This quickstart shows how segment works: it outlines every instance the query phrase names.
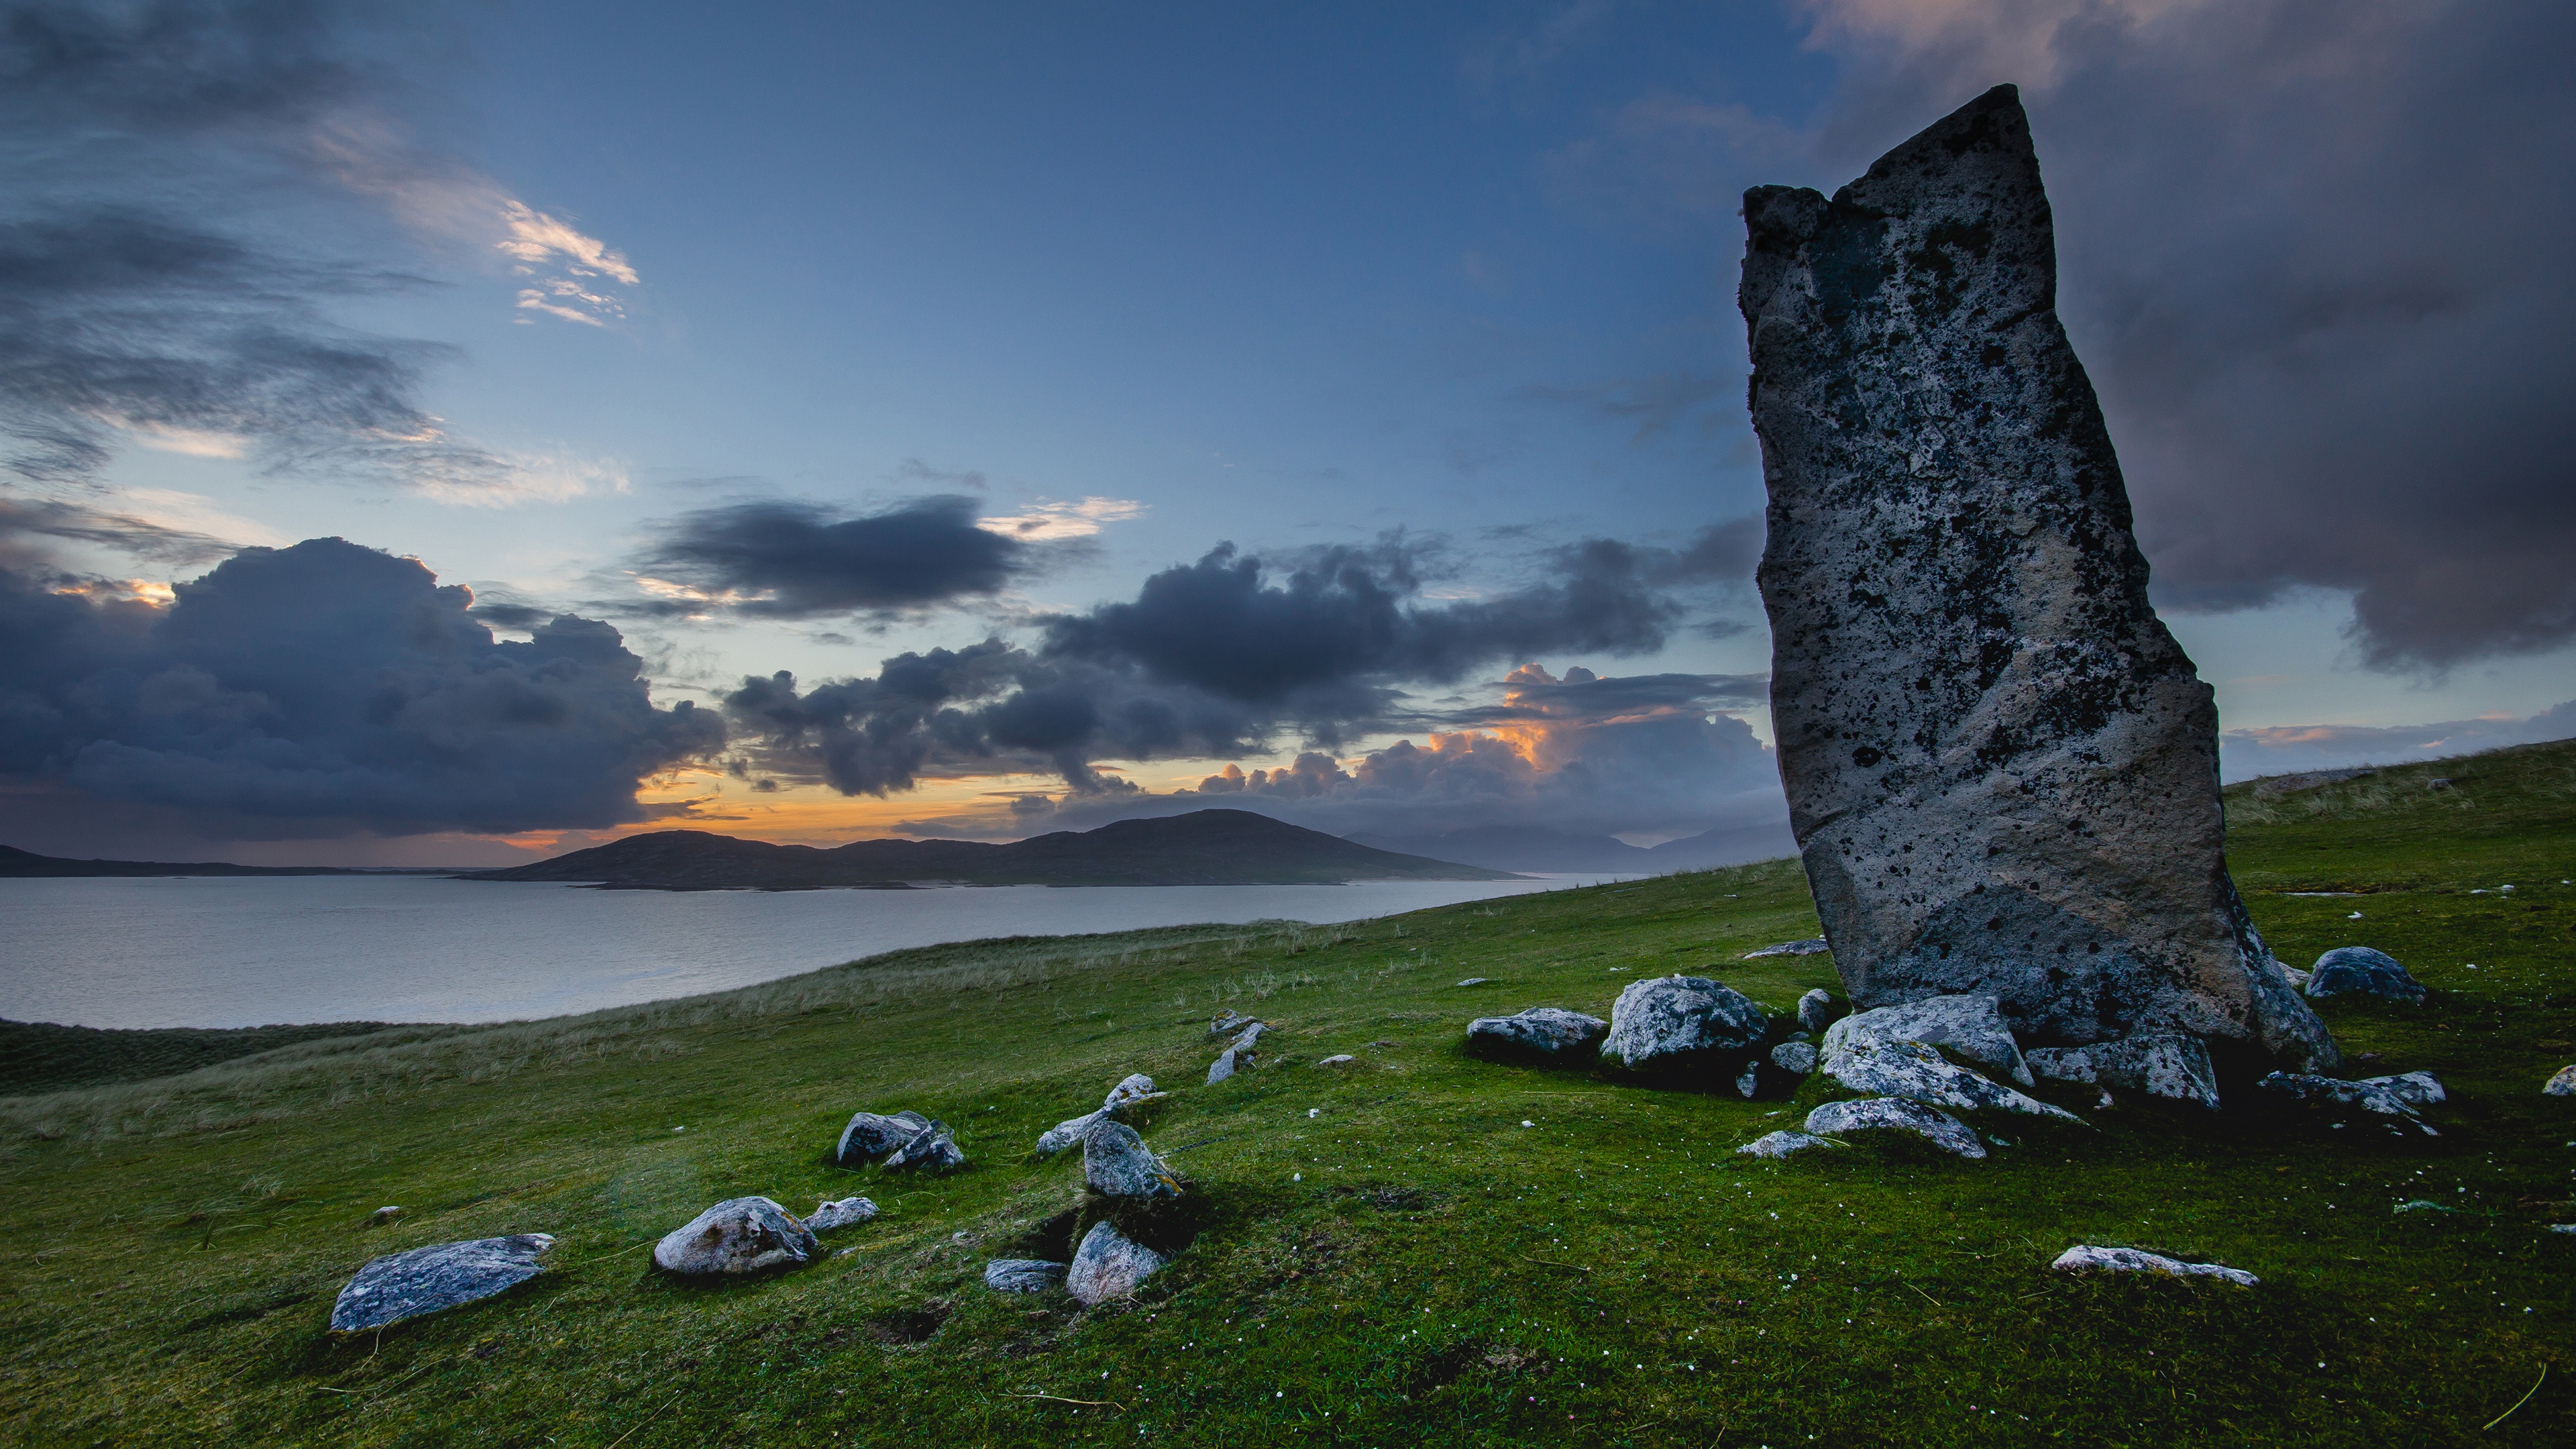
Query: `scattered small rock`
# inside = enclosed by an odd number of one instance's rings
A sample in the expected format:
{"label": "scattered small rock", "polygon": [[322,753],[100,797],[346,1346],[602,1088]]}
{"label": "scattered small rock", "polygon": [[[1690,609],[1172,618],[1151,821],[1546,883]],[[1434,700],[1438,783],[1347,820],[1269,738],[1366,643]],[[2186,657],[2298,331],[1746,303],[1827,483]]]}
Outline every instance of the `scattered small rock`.
{"label": "scattered small rock", "polygon": [[1785,1158],[1797,1152],[1820,1147],[1831,1147],[1836,1145],[1825,1138],[1794,1130],[1779,1130],[1735,1149],[1737,1154],[1775,1160]]}
{"label": "scattered small rock", "polygon": [[2326,952],[2315,961],[2304,989],[2306,996],[2320,998],[2347,995],[2368,995],[2419,1006],[2428,993],[2397,959],[2368,947],[2341,947]]}
{"label": "scattered small rock", "polygon": [[2576,1223],[2560,1223],[2548,1225],[2547,1230],[2552,1233],[2565,1234],[2576,1234]]}
{"label": "scattered small rock", "polygon": [[1207,1079],[1209,1086],[1228,1079],[1238,1071],[1253,1066],[1257,1055],[1255,1048],[1261,1036],[1272,1029],[1268,1023],[1255,1019],[1246,1019],[1241,1031],[1230,1041],[1216,1062],[1212,1064]]}
{"label": "scattered small rock", "polygon": [[866,1197],[860,1196],[836,1200],[820,1200],[815,1211],[804,1219],[806,1228],[813,1233],[827,1232],[867,1222],[879,1214],[879,1207]]}
{"label": "scattered small rock", "polygon": [[835,1160],[839,1165],[850,1166],[889,1155],[903,1147],[922,1131],[932,1125],[930,1119],[908,1110],[891,1115],[863,1111],[855,1114],[846,1126],[835,1151]]}
{"label": "scattered small rock", "polygon": [[1533,1007],[1507,1017],[1486,1017],[1469,1022],[1467,1032],[1469,1049],[1497,1055],[1560,1058],[1591,1049],[1601,1042],[1610,1030],[1608,1021],[1561,1007]]}
{"label": "scattered small rock", "polygon": [[1988,1155],[1986,1146],[1975,1133],[1950,1115],[1918,1102],[1888,1096],[1856,1100],[1828,1102],[1811,1111],[1804,1124],[1805,1133],[1818,1137],[1874,1130],[1901,1130],[1921,1135],[1940,1149],[1964,1158],[1983,1159]]}
{"label": "scattered small rock", "polygon": [[1168,1094],[1157,1092],[1154,1081],[1148,1076],[1140,1073],[1127,1076],[1112,1088],[1104,1099],[1102,1107],[1103,1112],[1116,1113],[1124,1109]]}
{"label": "scattered small rock", "polygon": [[1799,1076],[1804,1076],[1814,1072],[1819,1061],[1819,1049],[1809,1042],[1792,1040],[1783,1042],[1774,1047],[1770,1054],[1770,1061],[1782,1071]]}
{"label": "scattered small rock", "polygon": [[1814,988],[1803,994],[1797,1003],[1796,1014],[1801,1029],[1811,1033],[1822,1033],[1838,1018],[1845,1014],[1823,988]]}
{"label": "scattered small rock", "polygon": [[2561,1069],[2552,1076],[2542,1089],[2545,1095],[2558,1096],[2576,1096],[2576,1064],[2572,1064]]}
{"label": "scattered small rock", "polygon": [[1459,980],[1456,985],[1462,988],[1493,984],[1495,978],[1479,977],[1470,977]]}
{"label": "scattered small rock", "polygon": [[2415,1199],[2396,1204],[2392,1209],[2392,1213],[2398,1215],[2428,1212],[2447,1215],[2455,1214],[2456,1210],[2441,1203],[2423,1199]]}
{"label": "scattered small rock", "polygon": [[2437,777],[2428,779],[2426,783],[2428,790],[2440,791],[2452,788],[2453,782],[2449,778]]}
{"label": "scattered small rock", "polygon": [[2036,1048],[2025,1055],[2029,1066],[2039,1077],[2120,1088],[2181,1101],[2192,1101],[2214,1110],[2220,1105],[2216,1074],[2205,1042],[2193,1035],[2149,1034],[2077,1048]]}
{"label": "scattered small rock", "polygon": [[811,1230],[774,1200],[753,1195],[719,1202],[659,1241],[652,1252],[653,1263],[664,1271],[686,1276],[743,1276],[802,1266],[814,1260],[820,1248]]}
{"label": "scattered small rock", "polygon": [[2283,965],[2279,967],[2282,976],[2291,987],[2303,990],[2311,981],[2311,972]]}
{"label": "scattered small rock", "polygon": [[1944,1048],[2029,1087],[2034,1078],[2000,1010],[2000,998],[1990,995],[1943,995],[1862,1012],[1837,1020],[1825,1031],[1822,1044],[1828,1072],[1833,1070],[1832,1059],[1842,1049],[1871,1043],[1914,1042]]}
{"label": "scattered small rock", "polygon": [[1318,1062],[1317,1066],[1334,1066],[1348,1064],[1353,1062],[1357,1059],[1351,1054],[1344,1053],[1327,1056]]}
{"label": "scattered small rock", "polygon": [[884,1166],[889,1169],[917,1168],[936,1172],[952,1170],[965,1164],[965,1156],[955,1143],[947,1124],[934,1120],[884,1159]]}
{"label": "scattered small rock", "polygon": [[1760,1043],[1769,1023],[1760,1007],[1739,992],[1708,978],[1674,975],[1629,983],[1614,1003],[1609,1031],[1600,1048],[1601,1055],[1633,1070],[1685,1065],[1712,1055],[1744,1050]]}
{"label": "scattered small rock", "polygon": [[2192,1263],[2137,1249],[2078,1245],[2061,1254],[2051,1265],[2054,1270],[2074,1272],[2097,1271],[2122,1272],[2144,1272],[2180,1277],[2209,1277],[2244,1286],[2256,1286],[2260,1280],[2251,1273],[2213,1263]]}
{"label": "scattered small rock", "polygon": [[1178,1197],[1182,1188],[1167,1166],[1146,1147],[1140,1135],[1121,1123],[1103,1122],[1084,1141],[1085,1182],[1092,1190],[1111,1197]]}
{"label": "scattered small rock", "polygon": [[1844,1046],[1840,1051],[1829,1046],[1822,1059],[1822,1071],[1848,1089],[1881,1096],[1907,1098],[1934,1105],[1967,1110],[1994,1108],[2079,1122],[2072,1113],[2030,1097],[1946,1060],[1929,1046],[1917,1041],[1886,1041]]}
{"label": "scattered small rock", "polygon": [[384,1205],[373,1211],[364,1222],[366,1227],[378,1227],[392,1224],[404,1216],[404,1209],[398,1205]]}
{"label": "scattered small rock", "polygon": [[1213,1018],[1209,1030],[1209,1036],[1227,1036],[1238,1032],[1247,1026],[1255,1023],[1257,1019],[1229,1009],[1220,1012]]}
{"label": "scattered small rock", "polygon": [[2417,1072],[2345,1082],[2320,1076],[2274,1072],[2259,1080],[2260,1088],[2316,1105],[2358,1106],[2370,1112],[2413,1120],[2427,1135],[2439,1135],[2435,1128],[2417,1119],[2416,1108],[2446,1101],[2446,1092],[2431,1072]]}
{"label": "scattered small rock", "polygon": [[1131,1295],[1141,1282],[1168,1262],[1164,1256],[1125,1238],[1105,1219],[1095,1224],[1085,1235],[1068,1270],[1065,1285],[1074,1298],[1087,1305]]}
{"label": "scattered small rock", "polygon": [[1785,956],[1803,956],[1828,953],[1831,949],[1826,939],[1819,937],[1773,944],[1747,953],[1741,958],[1747,960]]}
{"label": "scattered small rock", "polygon": [[1041,1292],[1062,1282],[1068,1273],[1069,1265],[1045,1260],[1029,1259],[1000,1259],[988,1263],[983,1274],[984,1285],[992,1291],[1024,1294]]}
{"label": "scattered small rock", "polygon": [[548,1234],[525,1234],[434,1245],[379,1257],[363,1266],[336,1298],[328,1326],[335,1332],[365,1332],[493,1296],[539,1273],[538,1259],[556,1240]]}
{"label": "scattered small rock", "polygon": [[1749,1100],[1756,1096],[1759,1086],[1759,1060],[1747,1063],[1735,1084],[1739,1094]]}

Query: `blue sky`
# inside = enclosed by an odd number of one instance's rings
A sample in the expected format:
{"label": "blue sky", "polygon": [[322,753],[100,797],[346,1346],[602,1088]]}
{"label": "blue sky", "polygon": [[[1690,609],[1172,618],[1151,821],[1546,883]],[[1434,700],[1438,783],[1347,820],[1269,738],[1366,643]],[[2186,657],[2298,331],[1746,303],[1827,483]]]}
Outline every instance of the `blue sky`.
{"label": "blue sky", "polygon": [[[185,228],[237,245],[218,302],[187,332],[154,321],[160,281],[32,304],[48,339],[114,335],[131,356],[205,363],[245,318],[316,345],[285,384],[256,368],[209,368],[171,395],[58,389],[44,356],[0,359],[0,421],[91,442],[0,475],[0,565],[46,598],[160,603],[242,546],[341,536],[472,588],[495,668],[573,669],[556,613],[607,622],[650,691],[600,716],[668,745],[620,755],[630,803],[480,812],[278,804],[291,736],[324,774],[383,744],[197,724],[147,743],[122,724],[59,728],[11,746],[9,842],[37,850],[250,858],[502,859],[623,830],[690,823],[774,839],[903,830],[994,835],[1188,806],[1225,766],[1299,767],[1226,801],[1338,830],[1510,823],[1645,840],[1778,817],[1758,682],[1769,660],[1758,602],[1725,567],[1680,567],[1759,515],[1734,298],[1745,185],[1826,187],[1986,85],[2015,80],[2028,100],[2057,211],[2069,333],[2092,366],[2169,621],[2217,688],[2235,770],[2505,741],[2576,692],[2568,507],[2546,420],[2564,408],[2568,25],[2548,9],[2187,0],[1196,7],[19,5],[4,156],[17,180],[3,221]],[[1486,632],[1467,654],[1393,653],[1154,736],[1001,725],[980,747],[835,759],[831,732],[890,718],[878,691],[819,689],[991,638],[1024,651],[994,709],[1108,677],[1027,673],[1051,619],[1143,620],[1149,579],[1234,544],[1265,587],[1358,577]],[[1015,540],[1009,555],[906,593],[864,587],[791,609],[742,551],[960,497],[955,519],[908,513],[917,563],[973,522]],[[1575,616],[1586,539],[1629,550],[1626,622]],[[49,720],[77,713],[78,660],[15,686]],[[2466,248],[2408,202],[2453,187]],[[200,666],[130,640],[139,679]],[[1215,653],[1286,648],[1270,614]],[[785,706],[740,700],[746,678],[796,677]],[[321,570],[423,600],[425,580]],[[108,770],[116,750],[155,752],[153,770]]]}

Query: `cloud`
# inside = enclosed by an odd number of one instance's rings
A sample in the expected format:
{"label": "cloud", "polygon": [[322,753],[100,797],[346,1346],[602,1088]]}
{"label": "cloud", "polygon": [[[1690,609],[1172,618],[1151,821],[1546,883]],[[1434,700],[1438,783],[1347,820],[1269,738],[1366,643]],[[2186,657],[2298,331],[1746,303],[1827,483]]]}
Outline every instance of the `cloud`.
{"label": "cloud", "polygon": [[1025,542],[1046,542],[1095,536],[1105,524],[1139,517],[1148,506],[1142,502],[1090,496],[1073,503],[1040,500],[1022,514],[984,517],[977,520],[977,527]]}
{"label": "cloud", "polygon": [[2576,92],[2564,78],[2576,45],[2576,9],[2545,3],[2428,6],[2393,0],[1945,0],[1812,0],[1813,42],[1849,62],[1821,141],[1846,176],[1878,151],[1998,80],[2023,85],[2058,221],[2062,314],[2102,394],[2165,608],[2222,610],[2261,606],[2306,586],[2351,592],[2360,655],[2380,668],[2435,673],[2466,660],[2559,648],[2576,636],[2576,501],[2564,465],[2565,339],[2576,327],[2576,280],[2565,265],[2565,239],[2576,226],[2576,191],[2553,182],[2576,165]]}
{"label": "cloud", "polygon": [[153,810],[166,826],[207,838],[297,838],[602,827],[642,819],[638,782],[719,750],[724,728],[713,712],[653,706],[638,659],[608,625],[563,614],[535,625],[528,643],[501,643],[469,615],[471,592],[441,585],[422,564],[332,538],[282,548],[246,548],[198,580],[175,584],[166,607],[100,590],[48,588],[15,572],[0,575],[0,777],[25,786]]}
{"label": "cloud", "polygon": [[2576,737],[2576,701],[2567,701],[2525,719],[2489,718],[2411,726],[2379,727],[2331,725],[2293,726],[2223,731],[2221,738],[2222,773],[2229,781],[2316,769],[2397,764],[2461,755],[2518,744],[2537,743]]}
{"label": "cloud", "polygon": [[559,467],[460,438],[420,397],[428,371],[455,359],[452,348],[360,331],[332,320],[335,305],[434,286],[416,266],[350,260],[373,251],[380,209],[427,241],[468,243],[469,264],[521,272],[545,310],[595,323],[623,312],[611,288],[638,280],[626,259],[454,159],[414,145],[393,106],[408,91],[387,57],[412,53],[406,7],[163,0],[149,5],[15,3],[0,13],[0,145],[14,182],[0,206],[0,466],[29,483],[71,487],[92,482],[123,445],[251,462],[269,472],[354,477],[471,504],[565,495]]}
{"label": "cloud", "polygon": [[[897,614],[997,593],[1036,560],[1024,531],[988,527],[969,497],[946,495],[911,499],[874,514],[843,516],[818,504],[790,501],[754,501],[695,511],[662,526],[638,562],[648,573],[638,581],[663,601],[662,612],[696,614],[724,611],[759,617],[810,618],[840,614]],[[1038,538],[1079,536],[1040,531]]]}

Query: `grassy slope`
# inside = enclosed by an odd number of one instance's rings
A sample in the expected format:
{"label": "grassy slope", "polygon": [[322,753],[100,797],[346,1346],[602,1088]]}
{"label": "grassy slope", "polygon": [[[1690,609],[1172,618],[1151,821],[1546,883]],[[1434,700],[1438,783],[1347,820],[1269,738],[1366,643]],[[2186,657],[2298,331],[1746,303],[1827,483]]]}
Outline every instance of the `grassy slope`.
{"label": "grassy slope", "polygon": [[[1637,973],[1705,968],[1778,1008],[1831,977],[1823,958],[1738,962],[1742,950],[1816,928],[1795,868],[1780,863],[1473,905],[1336,929],[1213,928],[919,950],[716,998],[355,1050],[318,1042],[168,1081],[2,1103],[7,1355],[0,1368],[0,1425],[24,1442],[356,1444],[1580,1443],[2548,1444],[2576,1439],[2576,1387],[2563,1372],[2489,1433],[2576,1329],[2576,1239],[2541,1230],[2568,1218],[2576,1103],[2536,1091],[2576,1050],[2576,968],[2567,960],[2576,871],[2576,745],[2447,763],[2457,790],[2425,792],[2415,769],[2272,802],[2236,795],[2235,863],[2261,926],[2292,962],[2355,941],[2392,950],[2441,993],[2423,1010],[2328,1003],[2340,1039],[2384,1070],[2435,1069],[2454,1091],[2437,1139],[2241,1110],[2218,1120],[2138,1104],[2093,1115],[2098,1131],[1987,1123],[2017,1145],[1978,1165],[1868,1147],[1774,1167],[1729,1152],[1800,1109],[1483,1063],[1458,1050],[1467,1016],[1548,1001],[1600,1009]],[[1194,1177],[1204,1234],[1137,1302],[1090,1311],[983,1292],[981,1261],[1075,1197],[1077,1167],[1020,1163],[1027,1142],[1133,1068],[1186,1088],[1147,1135]],[[551,1272],[512,1296],[350,1343],[321,1333],[331,1294],[370,1255],[434,1241],[534,1229],[560,1234]],[[717,1197],[763,1191],[798,1207],[859,1190],[888,1213],[833,1242],[861,1250],[790,1278],[708,1291],[646,1272],[649,1242]],[[821,1155],[849,1110],[914,1106],[956,1123],[974,1166],[935,1183],[832,1170]],[[2256,1291],[2059,1279],[2044,1263],[2073,1241],[2132,1243],[2253,1269]],[[1205,1089],[1205,1017],[1230,1004],[1282,1023],[1285,1064]],[[390,1230],[358,1225],[387,1201],[412,1213]],[[2438,1198],[2456,1213],[2392,1215],[2409,1198]],[[2364,889],[2361,898],[2288,898],[2281,889]],[[1349,1072],[1304,1065],[1336,1050],[1360,1055]]]}

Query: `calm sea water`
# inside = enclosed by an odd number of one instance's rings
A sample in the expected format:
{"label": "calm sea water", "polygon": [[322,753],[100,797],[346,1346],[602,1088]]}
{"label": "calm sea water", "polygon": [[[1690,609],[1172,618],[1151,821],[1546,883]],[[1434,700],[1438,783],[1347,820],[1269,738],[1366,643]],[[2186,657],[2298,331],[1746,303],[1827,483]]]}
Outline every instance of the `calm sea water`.
{"label": "calm sea water", "polygon": [[1156,926],[1280,919],[1333,923],[1555,887],[1574,878],[1503,882],[1393,882],[1338,885],[1086,888],[998,887],[906,891],[706,892],[597,891],[549,883],[472,882],[425,876],[0,880],[0,1017],[106,1027],[229,1026],[357,1020],[470,1022],[534,1018],[740,987],[900,948],[1002,936],[1098,933]]}

